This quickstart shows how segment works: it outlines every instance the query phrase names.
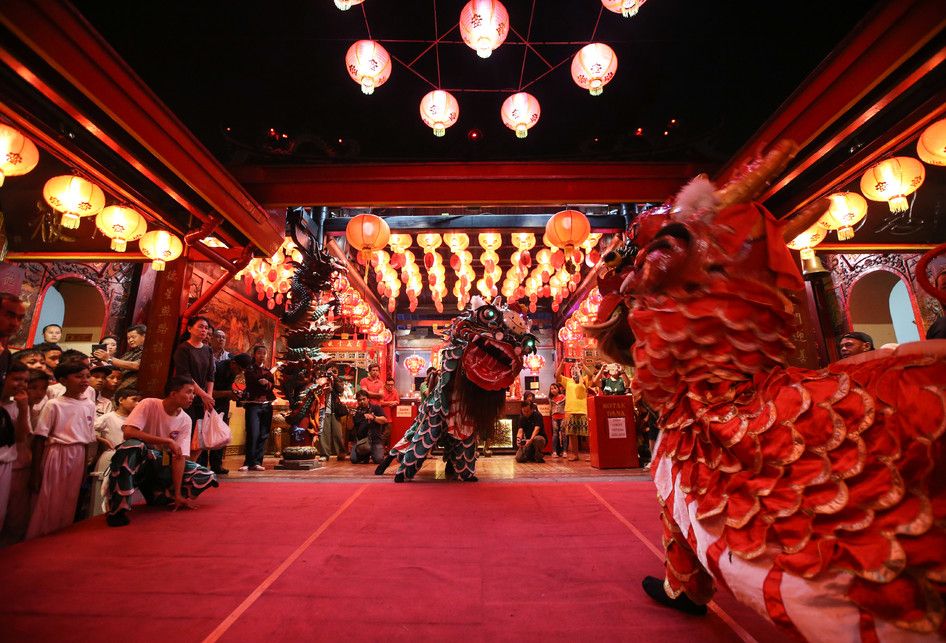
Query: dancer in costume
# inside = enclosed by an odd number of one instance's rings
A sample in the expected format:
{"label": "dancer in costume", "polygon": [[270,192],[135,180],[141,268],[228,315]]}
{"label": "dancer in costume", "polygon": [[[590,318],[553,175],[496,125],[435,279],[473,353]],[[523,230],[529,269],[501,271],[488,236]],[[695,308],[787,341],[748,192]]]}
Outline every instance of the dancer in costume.
{"label": "dancer in costume", "polygon": [[536,351],[536,338],[530,334],[529,324],[521,314],[504,306],[499,296],[490,305],[479,297],[473,297],[468,309],[453,320],[447,335],[449,344],[441,350],[439,378],[419,408],[417,417],[401,441],[397,443],[375,472],[380,476],[395,457],[399,462],[395,482],[413,479],[434,446],[439,443],[444,448],[448,471],[465,481],[476,481],[475,468],[477,438],[490,436],[505,404],[505,391],[520,375],[523,356]]}
{"label": "dancer in costume", "polygon": [[784,226],[752,199],[788,164],[794,146],[782,142],[737,181],[720,190],[701,178],[683,189],[673,205],[638,217],[629,233],[630,242],[607,253],[598,279],[603,299],[594,331],[603,349],[619,361],[635,364],[634,393],[658,412],[661,432],[652,466],[664,525],[665,577],[644,579],[644,590],[658,602],[692,613],[703,613],[717,586],[728,590],[777,625],[813,641],[912,640],[944,634],[944,590],[946,586],[946,342],[921,342],[847,358],[817,371],[787,366],[794,321],[793,307],[782,291],[802,289],[803,280],[785,244],[817,221],[828,203],[815,203]]}
{"label": "dancer in costume", "polygon": [[219,486],[215,475],[211,470],[185,458],[190,455],[191,435],[191,420],[184,411],[193,402],[195,384],[190,378],[178,376],[171,378],[168,395],[165,399],[149,398],[141,400],[125,421],[123,427],[125,441],[118,445],[103,481],[103,506],[109,526],[123,526],[130,523],[126,513],[131,510],[131,497],[136,489],[140,490],[148,504],[170,504],[177,508],[194,506],[192,500],[209,487]]}

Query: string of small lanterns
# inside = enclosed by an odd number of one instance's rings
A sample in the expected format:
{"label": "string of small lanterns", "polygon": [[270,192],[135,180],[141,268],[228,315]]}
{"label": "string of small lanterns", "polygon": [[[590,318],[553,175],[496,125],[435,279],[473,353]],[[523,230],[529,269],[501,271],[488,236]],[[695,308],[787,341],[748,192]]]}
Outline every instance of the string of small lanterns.
{"label": "string of small lanterns", "polygon": [[334,280],[333,289],[340,303],[340,312],[342,317],[359,332],[365,334],[369,342],[379,344],[389,344],[393,339],[393,334],[377,316],[358,291],[352,287],[348,279],[343,275],[338,275]]}
{"label": "string of small lanterns", "polygon": [[[47,180],[43,188],[43,198],[48,205],[61,215],[60,226],[69,229],[78,229],[83,219],[95,217],[96,227],[111,240],[110,248],[116,252],[126,252],[128,242],[138,241],[140,251],[152,261],[152,268],[158,271],[163,270],[167,262],[178,258],[183,253],[183,243],[175,234],[162,230],[148,231],[147,219],[134,208],[122,204],[106,206],[106,195],[99,186],[85,178],[77,175],[58,175]],[[33,170],[39,163],[39,150],[32,141],[13,127],[0,123],[0,187],[6,178],[24,175]]]}
{"label": "string of small lanterns", "polygon": [[818,221],[787,244],[790,249],[799,251],[803,263],[816,260],[814,250],[833,230],[841,241],[854,238],[854,227],[864,219],[868,212],[868,200],[887,203],[891,213],[899,213],[909,211],[908,197],[919,189],[925,181],[926,171],[924,163],[935,166],[946,166],[946,119],[935,122],[926,128],[917,140],[917,154],[920,160],[906,156],[889,157],[871,165],[860,178],[861,194],[845,191],[829,194],[830,204],[828,210]]}
{"label": "string of small lanterns", "polygon": [[[487,58],[506,41],[510,28],[508,11],[499,0],[469,0],[461,10],[458,22],[459,32],[464,43],[476,52],[480,58]],[[367,39],[357,41],[350,46],[345,57],[346,68],[351,78],[361,86],[363,93],[370,95],[390,78],[392,71],[392,57],[378,41]],[[591,42],[581,48],[572,58],[571,73],[574,82],[593,96],[601,95],[605,86],[615,77],[619,61],[614,50],[604,43]],[[460,112],[458,100],[447,91],[437,88],[420,99],[420,116],[423,123],[432,129],[434,136],[441,137],[458,120]],[[519,91],[507,97],[500,108],[501,121],[520,138],[527,138],[528,130],[538,123],[541,113],[539,101],[529,92]],[[602,5],[610,11],[628,17],[635,16],[647,0],[602,0]],[[365,0],[335,0],[335,5],[344,12]]]}

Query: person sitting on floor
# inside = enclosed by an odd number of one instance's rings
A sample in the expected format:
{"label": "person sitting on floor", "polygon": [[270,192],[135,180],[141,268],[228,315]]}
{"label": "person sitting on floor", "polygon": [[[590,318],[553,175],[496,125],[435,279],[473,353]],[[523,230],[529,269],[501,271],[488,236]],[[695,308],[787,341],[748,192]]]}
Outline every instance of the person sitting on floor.
{"label": "person sitting on floor", "polygon": [[352,463],[366,463],[370,460],[376,464],[380,464],[384,459],[384,451],[382,433],[384,425],[389,423],[380,406],[369,403],[369,397],[367,391],[359,391],[356,395],[357,407],[354,412],[352,442],[350,458]]}
{"label": "person sitting on floor", "polygon": [[518,448],[515,458],[518,463],[529,462],[544,463],[544,449],[547,443],[547,439],[545,435],[544,420],[533,402],[522,402],[519,420],[516,441]]}
{"label": "person sitting on floor", "polygon": [[131,508],[130,500],[135,490],[139,489],[149,504],[171,504],[176,508],[194,508],[193,500],[209,487],[219,486],[216,476],[212,471],[185,458],[190,455],[191,435],[191,419],[184,410],[190,407],[194,400],[196,384],[190,377],[176,376],[169,381],[169,393],[164,399],[148,398],[138,403],[123,425],[124,442],[119,445],[111,461],[109,474],[103,483],[104,506],[109,526],[123,526],[129,524],[127,513]]}

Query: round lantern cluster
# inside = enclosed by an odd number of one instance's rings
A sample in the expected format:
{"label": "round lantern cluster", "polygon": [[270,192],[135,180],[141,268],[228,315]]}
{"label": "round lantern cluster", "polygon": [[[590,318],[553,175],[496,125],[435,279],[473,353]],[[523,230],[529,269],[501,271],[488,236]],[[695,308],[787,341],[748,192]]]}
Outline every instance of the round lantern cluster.
{"label": "round lantern cluster", "polygon": [[244,269],[235,274],[234,279],[243,279],[248,288],[255,288],[258,300],[266,303],[267,309],[272,310],[285,301],[291,299],[291,280],[295,272],[296,267],[293,263],[298,264],[302,262],[303,258],[298,248],[291,238],[285,237],[283,242],[275,254],[268,258],[253,258]]}
{"label": "round lantern cluster", "polygon": [[[510,29],[508,10],[499,0],[469,0],[461,10],[458,25],[462,41],[484,59],[505,42]],[[389,79],[392,69],[392,58],[380,42],[373,40],[359,40],[350,46],[346,55],[346,67],[351,78],[360,85],[365,94],[371,94]],[[618,65],[617,55],[608,45],[598,42],[591,42],[581,48],[572,59],[571,72],[574,82],[593,96],[601,95],[605,86],[615,77]],[[432,129],[434,136],[442,137],[448,128],[457,122],[460,111],[458,101],[447,91],[438,88],[424,95],[420,102],[419,109],[422,122]],[[528,130],[537,124],[541,113],[539,102],[534,95],[520,91],[506,98],[500,109],[500,116],[504,124],[520,138],[527,138]],[[646,0],[602,0],[604,7],[627,17],[635,15]],[[336,6],[343,11],[365,0],[335,0]]]}
{"label": "round lantern cluster", "polygon": [[830,205],[828,211],[812,226],[787,244],[789,248],[800,251],[802,261],[812,261],[815,257],[814,248],[824,240],[829,232],[836,231],[839,240],[848,240],[854,238],[854,227],[864,219],[868,212],[868,200],[886,202],[891,213],[907,212],[910,207],[908,199],[924,184],[926,173],[925,163],[935,166],[946,166],[946,118],[933,123],[922,132],[917,141],[917,154],[920,160],[906,156],[900,156],[885,158],[871,165],[862,176],[860,182],[861,195],[855,192],[837,192],[829,195]]}
{"label": "round lantern cluster", "polygon": [[338,276],[333,287],[341,304],[341,315],[361,333],[365,334],[369,342],[380,344],[390,343],[393,339],[393,333],[384,324],[344,276]]}
{"label": "round lantern cluster", "polygon": [[593,341],[585,337],[583,326],[594,322],[602,299],[598,288],[593,288],[579,306],[577,310],[568,317],[558,333],[559,340],[566,344],[566,347],[573,347]]}

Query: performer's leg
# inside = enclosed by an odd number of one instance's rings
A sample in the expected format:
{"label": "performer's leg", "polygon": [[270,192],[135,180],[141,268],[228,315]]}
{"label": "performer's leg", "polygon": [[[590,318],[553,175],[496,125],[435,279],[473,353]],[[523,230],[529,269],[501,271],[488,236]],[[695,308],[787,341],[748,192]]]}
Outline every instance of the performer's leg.
{"label": "performer's leg", "polygon": [[703,615],[707,612],[706,604],[710,601],[715,590],[713,578],[703,566],[684,534],[673,519],[672,508],[669,503],[661,508],[661,517],[664,525],[665,561],[665,580],[649,576],[644,579],[642,583],[645,592],[657,602],[690,614]]}
{"label": "performer's leg", "polygon": [[475,434],[463,441],[456,440],[453,436],[444,436],[444,445],[445,449],[449,454],[449,461],[453,466],[454,471],[460,480],[469,481],[476,481],[477,479],[475,472],[477,453],[477,440]]}
{"label": "performer's leg", "polygon": [[410,444],[405,447],[398,456],[400,463],[395,476],[397,482],[413,478],[438,440],[444,427],[444,418],[439,415],[430,416],[428,423],[417,428],[412,437]]}
{"label": "performer's leg", "polygon": [[138,440],[125,440],[117,447],[103,481],[103,494],[107,523],[111,526],[123,526],[129,523],[127,512],[131,510],[131,499],[138,485],[136,480],[136,476],[149,458],[153,457],[146,444]]}

